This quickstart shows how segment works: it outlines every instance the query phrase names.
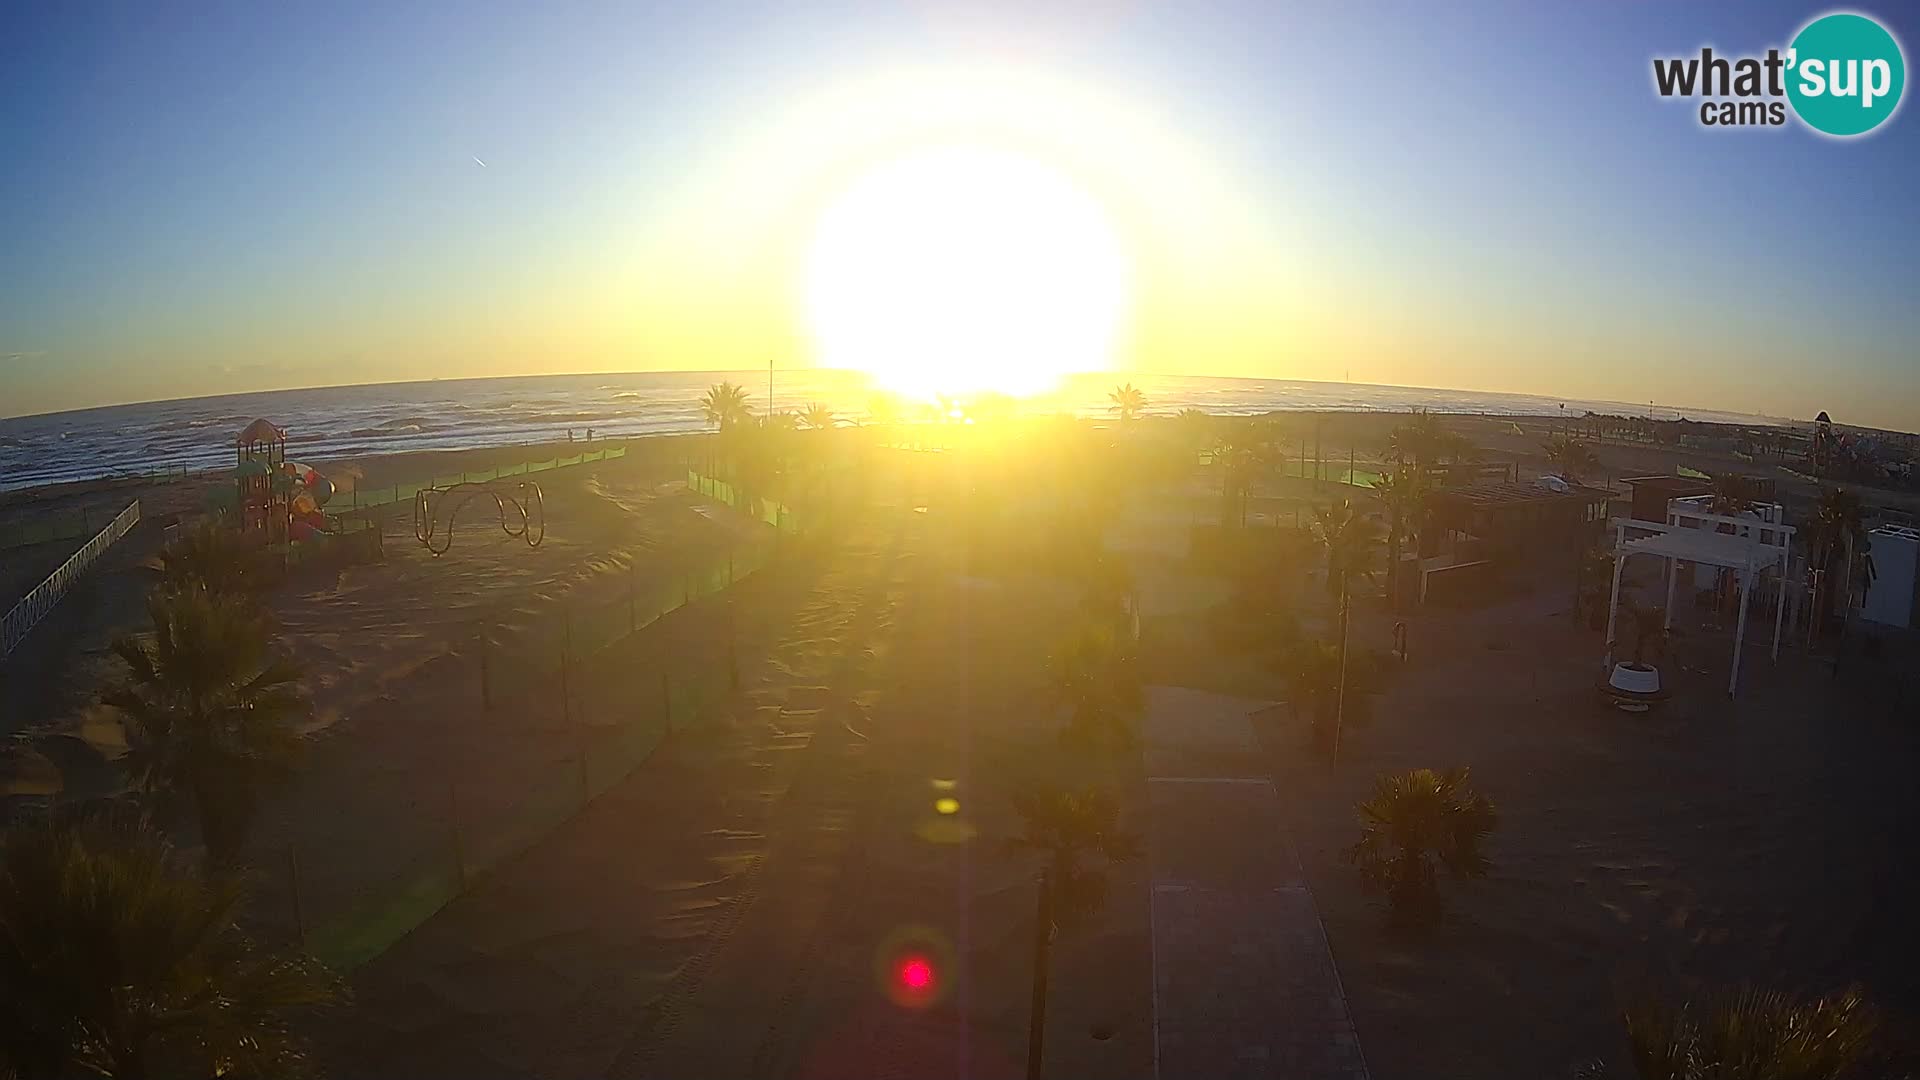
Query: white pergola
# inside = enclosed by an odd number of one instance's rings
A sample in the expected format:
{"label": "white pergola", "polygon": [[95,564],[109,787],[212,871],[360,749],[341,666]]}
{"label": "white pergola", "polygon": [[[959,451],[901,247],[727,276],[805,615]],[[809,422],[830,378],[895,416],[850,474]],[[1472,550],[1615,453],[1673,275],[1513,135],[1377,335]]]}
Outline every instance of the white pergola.
{"label": "white pergola", "polygon": [[1728,692],[1731,697],[1737,688],[1750,597],[1755,579],[1770,567],[1779,566],[1779,596],[1775,614],[1772,656],[1777,661],[1786,599],[1786,582],[1793,528],[1750,517],[1673,510],[1666,524],[1615,518],[1611,523],[1615,529],[1614,566],[1607,630],[1608,661],[1611,665],[1621,581],[1625,562],[1632,555],[1647,554],[1665,558],[1667,567],[1666,627],[1671,628],[1679,561],[1710,565],[1736,570],[1740,579],[1740,599]]}

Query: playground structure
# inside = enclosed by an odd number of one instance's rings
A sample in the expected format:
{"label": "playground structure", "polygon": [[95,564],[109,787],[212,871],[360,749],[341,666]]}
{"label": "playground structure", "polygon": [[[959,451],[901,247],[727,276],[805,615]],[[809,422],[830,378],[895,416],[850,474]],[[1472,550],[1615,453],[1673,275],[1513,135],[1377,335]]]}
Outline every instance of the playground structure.
{"label": "playground structure", "polygon": [[236,437],[236,496],[237,524],[243,535],[257,538],[267,544],[286,543],[290,518],[290,491],[284,490],[276,483],[285,462],[286,431],[263,419],[255,419]]}
{"label": "playground structure", "polygon": [[[507,536],[524,539],[529,548],[539,548],[545,535],[544,500],[539,484],[532,481],[507,482],[495,480],[454,483],[446,486],[428,486],[415,491],[413,525],[415,539],[437,557],[444,554],[452,546],[455,521],[460,511],[476,497],[490,498],[495,505],[501,529]],[[440,520],[443,510],[445,521],[443,530]]]}
{"label": "playground structure", "polygon": [[314,468],[286,460],[287,431],[263,419],[255,419],[236,437],[235,502],[240,533],[268,545],[307,540],[334,532],[322,508],[334,494],[334,485]]}

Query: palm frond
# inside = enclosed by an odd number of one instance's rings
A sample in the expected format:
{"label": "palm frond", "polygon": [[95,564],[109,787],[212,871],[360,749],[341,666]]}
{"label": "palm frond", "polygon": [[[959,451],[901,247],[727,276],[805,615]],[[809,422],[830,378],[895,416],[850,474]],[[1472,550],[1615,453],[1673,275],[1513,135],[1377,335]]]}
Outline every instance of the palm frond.
{"label": "palm frond", "polygon": [[334,1003],[343,996],[338,982],[309,960],[260,953],[233,925],[244,894],[237,878],[200,878],[181,867],[162,837],[137,822],[100,819],[13,828],[0,839],[0,998],[10,1003],[0,1024],[0,1058],[23,1075],[292,1075],[307,1059],[291,1021],[301,1011]]}

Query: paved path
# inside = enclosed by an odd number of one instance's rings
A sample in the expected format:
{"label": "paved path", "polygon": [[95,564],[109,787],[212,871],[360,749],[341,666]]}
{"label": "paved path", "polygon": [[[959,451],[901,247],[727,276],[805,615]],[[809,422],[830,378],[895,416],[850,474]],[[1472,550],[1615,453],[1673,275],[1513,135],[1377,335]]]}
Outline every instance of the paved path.
{"label": "paved path", "polygon": [[1242,1077],[1293,1080],[1365,1080],[1368,1075],[1319,915],[1281,818],[1278,794],[1260,770],[1249,714],[1266,704],[1173,687],[1150,689],[1145,728],[1151,809],[1148,854],[1151,872],[1156,1076],[1162,1080]]}

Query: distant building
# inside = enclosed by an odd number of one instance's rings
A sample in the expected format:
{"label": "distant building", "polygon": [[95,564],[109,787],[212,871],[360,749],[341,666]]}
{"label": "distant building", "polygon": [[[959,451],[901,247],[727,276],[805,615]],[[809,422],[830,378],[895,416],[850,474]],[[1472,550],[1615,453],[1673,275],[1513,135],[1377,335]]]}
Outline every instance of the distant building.
{"label": "distant building", "polygon": [[1419,595],[1424,603],[1438,593],[1449,596],[1470,594],[1485,575],[1501,566],[1570,561],[1576,553],[1597,542],[1607,524],[1610,490],[1569,483],[1554,477],[1543,477],[1528,483],[1509,482],[1440,490],[1429,497],[1427,522],[1422,531],[1418,565],[1420,578]]}
{"label": "distant building", "polygon": [[1711,483],[1694,478],[1666,475],[1628,477],[1622,480],[1631,490],[1629,517],[1635,520],[1658,522],[1667,522],[1668,503],[1673,499],[1711,494]]}

